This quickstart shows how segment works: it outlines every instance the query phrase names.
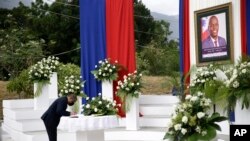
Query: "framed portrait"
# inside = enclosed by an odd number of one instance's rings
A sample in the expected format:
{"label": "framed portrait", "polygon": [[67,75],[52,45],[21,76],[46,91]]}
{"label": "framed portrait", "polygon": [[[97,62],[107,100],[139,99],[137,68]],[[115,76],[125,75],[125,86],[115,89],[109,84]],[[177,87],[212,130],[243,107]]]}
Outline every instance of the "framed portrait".
{"label": "framed portrait", "polygon": [[197,66],[202,66],[212,62],[221,63],[233,63],[233,55],[234,57],[233,48],[232,19],[232,15],[231,10],[232,5],[231,3],[227,3],[227,4],[220,5],[196,11],[195,10],[194,16],[195,14],[195,28],[196,50],[196,62]]}

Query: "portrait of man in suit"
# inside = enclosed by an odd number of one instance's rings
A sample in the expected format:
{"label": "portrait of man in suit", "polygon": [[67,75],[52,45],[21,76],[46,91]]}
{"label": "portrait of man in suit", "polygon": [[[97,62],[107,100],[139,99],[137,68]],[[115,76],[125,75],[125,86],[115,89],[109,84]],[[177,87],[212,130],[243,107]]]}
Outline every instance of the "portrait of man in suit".
{"label": "portrait of man in suit", "polygon": [[226,47],[227,43],[225,39],[225,38],[222,37],[218,35],[219,27],[219,21],[217,17],[215,16],[211,16],[209,19],[208,29],[209,33],[209,35],[206,39],[202,41],[202,48],[220,47]]}
{"label": "portrait of man in suit", "polygon": [[77,98],[75,94],[71,93],[66,96],[61,97],[55,100],[48,109],[42,116],[41,118],[43,121],[46,128],[47,133],[49,138],[49,141],[57,141],[57,127],[60,121],[60,118],[63,116],[67,116],[74,115],[77,113],[71,112],[66,111],[67,105],[72,106],[76,102]]}

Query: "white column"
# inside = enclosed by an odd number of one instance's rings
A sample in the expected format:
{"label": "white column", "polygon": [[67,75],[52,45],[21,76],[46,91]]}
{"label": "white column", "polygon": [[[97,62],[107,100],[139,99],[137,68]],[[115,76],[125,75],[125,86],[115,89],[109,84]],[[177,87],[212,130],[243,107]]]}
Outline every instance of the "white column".
{"label": "white column", "polygon": [[[51,75],[50,80],[48,84],[45,84],[42,88],[41,93],[38,97],[34,97],[34,110],[47,110],[47,109],[53,100],[54,101],[57,97],[58,99],[58,94],[57,77],[57,73],[55,72],[53,72],[52,77]],[[39,84],[38,83],[34,83],[34,93],[36,92]],[[51,101],[50,103],[50,99],[54,99]]]}
{"label": "white column", "polygon": [[50,78],[49,93],[49,98],[53,99],[57,99],[58,97],[58,87],[57,83],[58,85],[57,81],[58,83],[57,72],[53,72],[52,76]]}
{"label": "white column", "polygon": [[247,125],[245,124],[250,124],[250,119],[249,121],[250,113],[250,109],[241,109],[242,104],[243,103],[237,100],[236,106],[235,109],[235,124],[243,124]]}
{"label": "white column", "polygon": [[[126,130],[138,130],[139,128],[139,99],[137,98],[132,98],[130,105],[130,109],[126,112]],[[127,102],[126,103],[127,105]]]}
{"label": "white column", "polygon": [[[46,84],[42,87],[41,94],[39,94],[39,96],[34,97],[34,110],[46,110],[49,106],[50,105],[49,98],[49,84]],[[38,83],[34,83],[34,93],[36,92],[39,84]]]}
{"label": "white column", "polygon": [[113,100],[113,81],[102,81],[102,97],[105,98],[103,97]]}

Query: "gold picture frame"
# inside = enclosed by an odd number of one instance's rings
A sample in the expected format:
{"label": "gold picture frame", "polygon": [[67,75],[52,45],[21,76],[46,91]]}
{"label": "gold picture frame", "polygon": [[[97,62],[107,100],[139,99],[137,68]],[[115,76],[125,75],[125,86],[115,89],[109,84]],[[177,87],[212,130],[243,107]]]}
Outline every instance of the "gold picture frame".
{"label": "gold picture frame", "polygon": [[196,65],[199,66],[203,66],[208,64],[212,62],[219,63],[233,63],[234,52],[233,51],[233,35],[232,30],[233,32],[232,17],[232,3],[227,3],[225,4],[216,6],[200,10],[194,12],[195,20],[195,25],[196,59]]}

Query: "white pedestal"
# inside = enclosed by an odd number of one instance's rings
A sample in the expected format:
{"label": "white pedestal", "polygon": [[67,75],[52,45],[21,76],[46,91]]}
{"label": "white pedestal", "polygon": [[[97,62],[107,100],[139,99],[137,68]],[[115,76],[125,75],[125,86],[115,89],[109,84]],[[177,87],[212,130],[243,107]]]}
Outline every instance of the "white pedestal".
{"label": "white pedestal", "polygon": [[[53,72],[52,76],[51,76],[49,84],[45,84],[42,89],[41,93],[38,97],[34,97],[34,110],[47,110],[47,108],[48,108],[50,104],[50,100],[49,100],[50,98],[54,99],[58,98],[58,94],[57,77],[57,73],[55,72]],[[34,94],[37,90],[38,83],[34,83]]]}
{"label": "white pedestal", "polygon": [[139,99],[137,98],[132,98],[130,107],[131,106],[129,111],[126,112],[126,130],[138,130],[139,128]]}
{"label": "white pedestal", "polygon": [[103,97],[113,100],[113,81],[102,81],[102,97],[105,98]]}
{"label": "white pedestal", "polygon": [[238,101],[237,102],[235,109],[235,124],[244,124],[242,125],[248,124],[249,126],[250,122],[249,118],[250,116],[250,109],[241,109],[241,107],[242,103]]}
{"label": "white pedestal", "polygon": [[104,130],[91,130],[93,131],[89,130],[91,131],[80,131],[76,132],[76,141],[104,141]]}
{"label": "white pedestal", "polygon": [[[41,93],[39,96],[35,97],[34,98],[34,110],[46,110],[49,106],[50,105],[49,100],[49,84],[45,84],[42,88]],[[38,83],[34,83],[34,94],[37,91]]]}
{"label": "white pedestal", "polygon": [[58,85],[57,81],[58,83],[57,72],[53,72],[53,73],[50,79],[49,94],[49,98],[53,99],[57,99],[58,97],[58,87],[57,83]]}

